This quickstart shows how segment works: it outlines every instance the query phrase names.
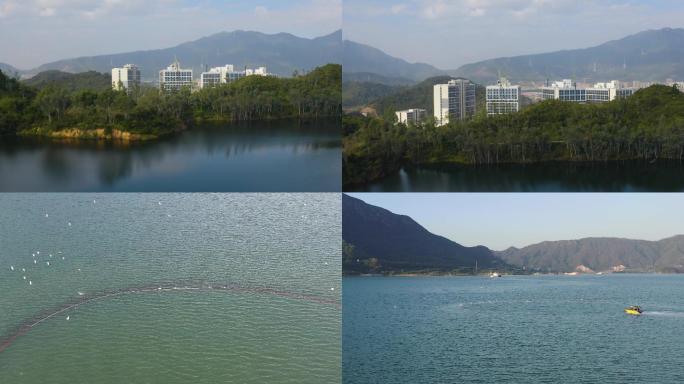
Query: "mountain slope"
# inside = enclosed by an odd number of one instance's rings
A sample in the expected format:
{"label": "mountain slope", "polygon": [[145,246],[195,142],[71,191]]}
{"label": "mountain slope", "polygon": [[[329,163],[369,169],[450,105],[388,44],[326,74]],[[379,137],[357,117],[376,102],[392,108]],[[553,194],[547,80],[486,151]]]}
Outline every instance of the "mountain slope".
{"label": "mountain slope", "polygon": [[347,40],[343,40],[343,71],[346,73],[373,73],[388,77],[411,79],[415,81],[421,81],[431,76],[442,75],[446,73],[428,64],[420,63],[408,63],[407,61],[393,57],[376,48],[366,45]]}
{"label": "mountain slope", "polygon": [[428,269],[445,270],[462,269],[472,272],[476,260],[480,268],[494,267],[502,264],[487,247],[465,247],[443,237],[432,234],[409,217],[395,214],[382,208],[370,205],[358,199],[343,194],[343,240],[345,244],[345,253],[343,263],[343,269],[346,273],[365,272],[411,271]]}
{"label": "mountain slope", "polygon": [[15,73],[19,73],[22,71],[20,71],[16,68],[8,64],[0,62],[0,71],[1,71],[7,75],[12,76],[14,76]]}
{"label": "mountain slope", "polygon": [[533,270],[567,272],[574,271],[576,267],[582,265],[596,271],[606,271],[615,266],[623,265],[629,270],[655,272],[684,272],[684,236],[677,236],[657,241],[650,241],[615,238],[588,238],[576,240],[550,241],[540,243],[521,248],[511,248],[494,254],[508,263]]}
{"label": "mountain slope", "polygon": [[248,31],[235,31],[233,32],[222,32],[193,41],[184,43],[171,48],[67,59],[45,64],[28,72],[29,75],[49,70],[55,70],[74,73],[92,71],[110,73],[112,67],[133,63],[140,67],[143,79],[149,81],[157,79],[159,70],[165,68],[177,58],[184,68],[192,68],[195,72],[195,77],[202,70],[204,65],[217,66],[233,64],[238,68],[245,67],[266,66],[270,72],[283,76],[291,76],[294,71],[308,71],[316,67],[331,63],[341,63],[341,31],[313,39],[302,38],[286,33],[270,34]]}
{"label": "mountain slope", "polygon": [[74,74],[53,70],[42,72],[31,78],[23,81],[26,84],[40,89],[50,85],[54,85],[71,91],[87,89],[100,91],[111,88],[111,75],[91,71]]}
{"label": "mountain slope", "polygon": [[614,79],[624,80],[663,81],[668,78],[679,79],[684,78],[684,29],[665,28],[660,30],[649,30],[591,48],[559,51],[548,53],[492,59],[465,65],[450,73],[456,76],[461,76],[487,83],[493,83],[497,78],[499,72],[514,81],[543,81],[547,79],[573,78],[579,81],[604,81]]}

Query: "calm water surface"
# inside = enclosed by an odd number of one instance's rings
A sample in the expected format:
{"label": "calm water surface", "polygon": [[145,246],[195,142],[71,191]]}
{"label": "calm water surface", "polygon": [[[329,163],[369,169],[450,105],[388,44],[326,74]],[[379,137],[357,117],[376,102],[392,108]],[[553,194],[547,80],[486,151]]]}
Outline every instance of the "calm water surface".
{"label": "calm water surface", "polygon": [[5,194],[0,197],[0,344],[23,322],[38,313],[83,295],[99,291],[160,284],[184,286],[186,281],[240,285],[244,287],[266,287],[289,293],[293,296],[246,291],[177,290],[125,294],[93,301],[60,313],[40,323],[0,352],[0,383],[333,383],[341,381],[340,225],[340,194],[122,194]]}
{"label": "calm water surface", "polygon": [[349,191],[382,192],[455,192],[460,191],[483,192],[663,192],[673,192],[684,191],[684,162],[662,160],[652,164],[640,161],[587,163],[554,162],[531,164],[509,164],[490,166],[451,165],[422,167],[406,167],[395,174],[367,185],[349,187]]}
{"label": "calm water surface", "polygon": [[[557,276],[485,278],[477,277],[439,278],[343,278],[343,383],[623,383],[627,382],[666,383],[684,383],[684,372],[681,367],[684,350],[684,275],[611,275],[607,276]],[[645,311],[644,316],[634,317],[623,314],[623,307],[639,304]]]}
{"label": "calm water surface", "polygon": [[341,146],[339,120],[301,123],[294,121],[262,122],[225,127],[199,128],[156,141],[126,145],[93,141],[61,142],[42,139],[0,139],[0,191],[63,191],[86,192],[94,191],[211,192],[332,192],[341,190]]}

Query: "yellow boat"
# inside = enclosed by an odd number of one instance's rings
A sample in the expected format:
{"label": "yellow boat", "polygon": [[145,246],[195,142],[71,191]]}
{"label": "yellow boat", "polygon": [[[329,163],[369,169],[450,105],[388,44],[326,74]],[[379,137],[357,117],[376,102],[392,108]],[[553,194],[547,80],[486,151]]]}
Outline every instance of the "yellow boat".
{"label": "yellow boat", "polygon": [[643,311],[642,310],[639,306],[631,306],[629,307],[624,309],[624,311],[626,314],[633,315],[641,315]]}

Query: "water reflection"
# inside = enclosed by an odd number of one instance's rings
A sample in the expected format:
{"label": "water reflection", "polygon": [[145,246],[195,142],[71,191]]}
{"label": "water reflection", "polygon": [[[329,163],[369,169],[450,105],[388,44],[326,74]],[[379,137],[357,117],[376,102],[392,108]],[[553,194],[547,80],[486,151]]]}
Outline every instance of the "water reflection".
{"label": "water reflection", "polygon": [[341,191],[341,147],[339,122],[333,120],[303,123],[288,121],[244,124],[227,127],[203,127],[152,142],[134,143],[96,141],[31,139],[13,138],[0,141],[0,191],[267,191]]}
{"label": "water reflection", "polygon": [[584,163],[555,162],[532,164],[510,164],[494,166],[475,166],[451,165],[420,167],[405,167],[395,174],[367,185],[351,187],[349,191],[384,192],[455,192],[459,191],[480,192],[669,192],[684,191],[684,164],[678,161],[661,160],[654,163],[631,161]]}

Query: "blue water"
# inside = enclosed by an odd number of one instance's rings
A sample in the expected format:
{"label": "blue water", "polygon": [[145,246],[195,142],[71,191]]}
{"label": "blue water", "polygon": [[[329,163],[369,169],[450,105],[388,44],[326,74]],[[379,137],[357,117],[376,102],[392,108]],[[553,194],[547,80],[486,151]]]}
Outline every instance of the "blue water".
{"label": "blue water", "polygon": [[0,138],[0,192],[339,192],[341,188],[341,145],[338,119],[311,122],[281,121],[244,123],[224,126],[194,128],[182,133],[143,143],[115,143],[100,141],[63,141],[28,138]]}
{"label": "blue water", "polygon": [[[343,383],[620,383],[630,382],[661,383],[684,382],[682,359],[684,355],[684,275],[610,275],[606,276],[535,276],[492,279],[480,277],[343,278]],[[624,315],[623,307],[639,304],[646,311],[642,317]]]}

